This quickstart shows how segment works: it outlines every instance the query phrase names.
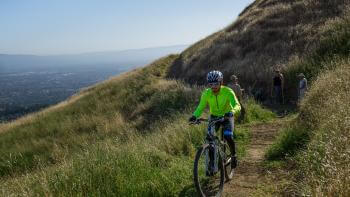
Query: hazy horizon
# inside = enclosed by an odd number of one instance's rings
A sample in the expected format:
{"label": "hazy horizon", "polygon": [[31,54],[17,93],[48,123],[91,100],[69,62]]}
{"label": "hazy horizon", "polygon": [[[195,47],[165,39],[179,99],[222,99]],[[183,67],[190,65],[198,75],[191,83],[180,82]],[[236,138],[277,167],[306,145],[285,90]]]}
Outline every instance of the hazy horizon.
{"label": "hazy horizon", "polygon": [[195,0],[189,1],[181,0],[174,2],[157,0],[143,1],[125,1],[121,0],[115,1],[78,0],[74,1],[65,0],[57,1],[33,0],[26,1],[14,0],[1,0],[0,5],[0,25],[3,29],[0,33],[0,54],[31,55],[63,55],[110,51],[115,51],[181,45],[190,45],[223,28],[234,21],[240,12],[254,0],[247,0],[233,1],[227,0],[216,2],[208,0]]}
{"label": "hazy horizon", "polygon": [[162,48],[179,47],[187,47],[191,45],[189,44],[178,44],[178,45],[160,46],[149,47],[141,48],[131,48],[127,49],[113,50],[95,51],[90,51],[74,53],[70,53],[64,54],[66,53],[60,54],[29,54],[17,53],[19,54],[13,53],[0,53],[0,55],[4,55],[25,56],[37,56],[41,57],[52,56],[69,56],[91,54],[97,53],[101,53],[120,52],[135,51],[139,50],[156,49]]}
{"label": "hazy horizon", "polygon": [[83,88],[97,83],[124,72],[147,65],[153,61],[166,55],[181,52],[185,47],[185,45],[148,48],[116,51],[85,53],[73,55],[45,56],[19,55],[0,55],[0,122],[15,119],[27,113],[33,112],[50,105],[55,104],[66,99]]}

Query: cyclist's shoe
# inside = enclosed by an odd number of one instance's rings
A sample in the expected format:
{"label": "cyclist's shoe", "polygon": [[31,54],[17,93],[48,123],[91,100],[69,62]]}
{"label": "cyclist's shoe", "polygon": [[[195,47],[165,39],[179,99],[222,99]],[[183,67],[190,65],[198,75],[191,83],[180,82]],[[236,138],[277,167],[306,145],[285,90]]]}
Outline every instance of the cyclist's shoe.
{"label": "cyclist's shoe", "polygon": [[231,159],[231,168],[234,169],[236,168],[238,164],[237,157],[236,156],[232,156]]}

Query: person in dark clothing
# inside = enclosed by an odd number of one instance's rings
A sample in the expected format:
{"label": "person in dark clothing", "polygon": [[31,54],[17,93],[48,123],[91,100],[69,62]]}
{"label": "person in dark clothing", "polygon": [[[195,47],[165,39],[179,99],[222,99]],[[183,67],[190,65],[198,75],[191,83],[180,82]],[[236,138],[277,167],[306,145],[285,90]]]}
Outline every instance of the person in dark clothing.
{"label": "person in dark clothing", "polygon": [[282,74],[279,69],[275,70],[275,76],[273,78],[273,87],[271,91],[271,95],[275,103],[282,104],[284,103],[283,95],[284,79]]}

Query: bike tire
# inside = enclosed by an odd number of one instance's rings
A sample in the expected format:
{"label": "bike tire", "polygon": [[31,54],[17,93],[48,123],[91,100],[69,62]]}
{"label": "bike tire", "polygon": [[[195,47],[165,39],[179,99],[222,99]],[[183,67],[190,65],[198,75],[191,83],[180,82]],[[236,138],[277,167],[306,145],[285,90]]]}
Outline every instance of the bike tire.
{"label": "bike tire", "polygon": [[[225,175],[223,162],[219,154],[218,165],[218,171],[220,179],[219,181],[219,185],[217,189],[217,191],[209,191],[211,190],[206,187],[211,188],[211,187],[210,183],[205,183],[205,182],[202,178],[200,172],[202,170],[201,166],[204,165],[202,160],[201,159],[205,154],[205,152],[209,150],[209,144],[204,144],[197,152],[195,157],[193,173],[194,177],[194,181],[196,189],[199,195],[203,197],[211,196],[215,196],[217,197],[221,196],[223,191],[225,178]],[[211,177],[206,177],[209,179],[211,179]],[[215,179],[215,177],[212,178]]]}
{"label": "bike tire", "polygon": [[225,155],[224,167],[225,175],[225,181],[228,182],[231,180],[232,180],[234,173],[234,169],[231,168],[231,162],[232,162],[231,160],[229,148],[227,144],[225,144],[224,148],[223,146],[223,151]]}

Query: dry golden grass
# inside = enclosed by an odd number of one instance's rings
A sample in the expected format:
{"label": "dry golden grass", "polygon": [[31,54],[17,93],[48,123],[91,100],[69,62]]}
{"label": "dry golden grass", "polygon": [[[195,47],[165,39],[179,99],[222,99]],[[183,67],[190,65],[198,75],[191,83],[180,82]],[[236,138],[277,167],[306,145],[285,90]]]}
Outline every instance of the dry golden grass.
{"label": "dry golden grass", "polygon": [[[0,156],[0,176],[3,177],[34,171],[38,168],[51,165],[62,162],[66,157],[70,157],[73,153],[78,152],[89,144],[93,144],[100,140],[113,136],[118,136],[126,141],[131,137],[133,132],[137,133],[135,127],[137,121],[130,120],[130,112],[139,110],[137,103],[143,103],[139,100],[152,97],[154,92],[161,91],[167,87],[171,88],[176,86],[170,86],[166,84],[153,87],[152,81],[157,81],[158,74],[163,73],[166,68],[164,64],[168,65],[175,58],[170,56],[161,59],[153,63],[149,67],[132,71],[82,90],[79,94],[73,96],[69,99],[56,105],[12,122],[0,125],[0,141],[1,147]],[[155,103],[155,99],[148,99],[152,101],[151,105],[142,110],[147,110],[154,108]],[[148,117],[143,118],[139,115],[141,123],[146,122]],[[179,91],[174,94],[179,94],[181,91],[181,85],[177,85]],[[133,96],[139,94],[139,96]]]}
{"label": "dry golden grass", "polygon": [[[194,83],[202,83],[208,70],[219,69],[224,72],[226,79],[233,73],[239,76],[243,86],[258,84],[263,87],[268,87],[272,68],[279,66],[286,70],[295,65],[304,63],[304,57],[317,48],[319,40],[328,39],[347,8],[348,1],[340,0],[329,1],[325,0],[257,0],[243,11],[236,22],[224,29],[195,44],[178,56],[170,56],[159,60],[147,67],[129,72],[84,90],[79,94],[62,103],[14,122],[0,125],[1,143],[1,172],[3,177],[0,181],[4,186],[0,188],[1,194],[21,193],[25,195],[36,194],[41,192],[65,195],[71,194],[72,185],[77,184],[80,188],[79,192],[85,192],[84,188],[92,189],[95,193],[115,191],[129,194],[137,189],[136,194],[150,194],[162,190],[158,195],[179,193],[181,189],[193,181],[188,178],[191,169],[194,146],[200,144],[202,137],[199,131],[193,132],[186,123],[186,116],[191,115],[187,108],[192,108],[200,91],[197,86],[189,87],[181,82],[173,80],[165,80],[163,76],[181,78]],[[313,87],[301,105],[300,123],[313,136],[306,149],[299,157],[305,193],[316,196],[349,196],[350,174],[350,142],[349,138],[350,122],[350,102],[348,98],[350,94],[350,60],[333,60],[326,62],[329,67],[338,69],[326,71],[315,81]],[[132,177],[134,182],[125,182],[125,176]],[[103,177],[92,183],[90,177]],[[187,182],[180,187],[177,180]],[[144,175],[134,177],[136,171]],[[142,190],[136,184],[143,183]],[[143,185],[145,178],[149,185]],[[155,169],[149,164],[157,164]],[[168,71],[168,64],[173,65]],[[82,148],[88,153],[81,153]],[[21,180],[26,175],[26,182]],[[43,183],[37,182],[40,177]],[[178,176],[178,180],[170,178]],[[121,184],[125,188],[117,188]],[[121,145],[127,146],[124,150]]]}
{"label": "dry golden grass", "polygon": [[[263,87],[266,92],[271,84],[272,72],[273,68],[280,67],[284,70],[289,65],[288,63],[291,57],[297,56],[302,58],[308,55],[318,46],[318,42],[323,32],[324,25],[338,17],[342,17],[347,6],[350,2],[343,0],[308,0],[304,1],[298,0],[257,0],[246,8],[235,22],[219,32],[213,34],[193,45],[183,52],[180,56],[173,64],[168,75],[171,78],[180,78],[192,83],[203,84],[205,81],[205,75],[209,70],[218,69],[224,72],[225,81],[229,80],[229,75],[234,74],[238,76],[243,87]],[[295,84],[287,84],[294,87]]]}
{"label": "dry golden grass", "polygon": [[301,173],[304,175],[308,191],[314,196],[350,196],[350,136],[350,99],[348,98],[350,94],[350,59],[332,62],[337,69],[322,73],[315,82],[313,87],[301,105],[301,116],[300,123],[306,126],[313,132],[313,137],[307,149],[300,156],[300,160],[302,165],[302,169]]}
{"label": "dry golden grass", "polygon": [[[204,136],[206,132],[205,125],[199,126],[190,126],[187,121],[199,99],[202,87],[188,85],[178,80],[166,80],[165,76],[170,65],[178,56],[172,55],[160,59],[146,67],[130,72],[83,90],[68,101],[17,121],[3,125],[0,135],[0,196],[84,196],[88,195],[97,196],[101,195],[124,196],[191,196],[195,195],[192,178],[193,158],[196,148],[203,143]],[[251,121],[266,120],[274,117],[272,113],[263,109],[255,103],[248,104],[247,116],[252,117]],[[238,157],[242,156],[249,136],[246,129],[237,129]]]}

